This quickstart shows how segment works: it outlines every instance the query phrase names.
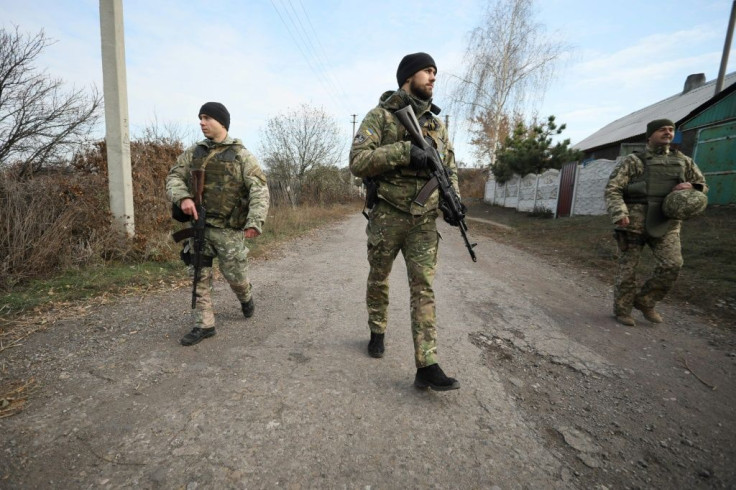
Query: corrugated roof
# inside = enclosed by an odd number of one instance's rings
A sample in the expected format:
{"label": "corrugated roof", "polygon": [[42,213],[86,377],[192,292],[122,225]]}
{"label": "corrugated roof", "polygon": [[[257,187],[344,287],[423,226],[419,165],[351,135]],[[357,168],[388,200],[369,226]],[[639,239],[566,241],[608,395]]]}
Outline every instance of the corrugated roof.
{"label": "corrugated roof", "polygon": [[[585,151],[621,141],[645,133],[646,124],[652,120],[662,118],[670,119],[676,123],[686,116],[692,111],[712,98],[714,94],[716,79],[684,94],[679,93],[612,122],[586,138],[575,144],[573,148]],[[736,71],[727,75],[724,80],[723,90],[736,82]]]}

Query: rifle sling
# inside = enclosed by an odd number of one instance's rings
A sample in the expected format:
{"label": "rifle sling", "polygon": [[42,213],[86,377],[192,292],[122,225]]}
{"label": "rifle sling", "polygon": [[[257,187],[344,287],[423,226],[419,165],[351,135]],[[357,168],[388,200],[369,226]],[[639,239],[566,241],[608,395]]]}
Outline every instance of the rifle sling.
{"label": "rifle sling", "polygon": [[415,203],[421,206],[424,206],[426,202],[434,191],[438,188],[439,184],[437,177],[433,176],[431,179],[426,182],[417,195],[414,200]]}

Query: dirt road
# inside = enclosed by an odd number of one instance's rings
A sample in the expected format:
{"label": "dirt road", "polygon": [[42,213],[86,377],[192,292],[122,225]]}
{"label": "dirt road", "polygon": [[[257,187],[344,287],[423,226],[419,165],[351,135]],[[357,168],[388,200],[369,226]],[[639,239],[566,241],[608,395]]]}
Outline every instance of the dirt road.
{"label": "dirt road", "polygon": [[394,267],[386,357],[368,358],[364,290],[366,275],[364,219],[359,215],[288,245],[278,256],[251,264],[257,313],[246,322],[233,295],[221,281],[216,284],[217,336],[185,349],[177,341],[189,328],[189,294],[181,290],[124,298],[72,320],[65,320],[0,354],[2,382],[35,377],[39,384],[26,410],[1,420],[0,488],[499,488],[733,488],[736,484],[736,339],[727,329],[704,325],[674,304],[661,307],[666,324],[625,329],[612,320],[610,286],[478,236],[477,263],[471,262],[456,230],[441,224],[440,265],[436,280],[441,366],[463,384],[459,391],[443,393],[419,391],[412,387],[414,371],[405,268],[400,259]]}

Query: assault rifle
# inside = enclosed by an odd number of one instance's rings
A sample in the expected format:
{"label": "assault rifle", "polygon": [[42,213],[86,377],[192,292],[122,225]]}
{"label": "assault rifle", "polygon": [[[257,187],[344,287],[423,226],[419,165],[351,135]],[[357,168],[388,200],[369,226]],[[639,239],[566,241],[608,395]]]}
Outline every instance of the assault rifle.
{"label": "assault rifle", "polygon": [[454,226],[458,226],[473,263],[477,261],[473,248],[478,244],[471,244],[468,239],[463,206],[454,188],[447,172],[436,149],[425,140],[422,134],[421,127],[411,106],[408,105],[394,113],[408,132],[413,143],[428,153],[429,170],[432,177],[419,193],[414,201],[422,206],[433,190],[439,187],[440,193],[440,207],[447,222]]}
{"label": "assault rifle", "polygon": [[204,169],[196,169],[191,171],[192,186],[194,193],[194,198],[197,214],[197,219],[192,218],[190,227],[178,231],[173,234],[173,238],[177,243],[185,239],[193,238],[193,245],[190,249],[188,255],[181,255],[185,263],[194,267],[194,276],[193,280],[191,308],[195,310],[196,304],[197,292],[197,285],[201,276],[201,268],[207,265],[211,265],[211,258],[203,256],[205,237],[205,227],[206,211],[203,204],[203,197],[205,174]]}

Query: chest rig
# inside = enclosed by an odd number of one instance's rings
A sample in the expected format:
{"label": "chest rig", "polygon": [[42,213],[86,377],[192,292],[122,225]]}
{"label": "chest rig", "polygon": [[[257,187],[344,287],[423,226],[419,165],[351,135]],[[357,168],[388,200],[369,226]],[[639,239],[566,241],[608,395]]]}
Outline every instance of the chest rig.
{"label": "chest rig", "polygon": [[192,168],[205,170],[205,181],[203,197],[203,203],[207,212],[207,216],[215,221],[227,220],[235,208],[241,206],[243,202],[247,203],[247,189],[240,174],[241,170],[239,159],[239,152],[243,147],[238,144],[233,144],[210,149],[201,145],[196,148],[192,157]]}

